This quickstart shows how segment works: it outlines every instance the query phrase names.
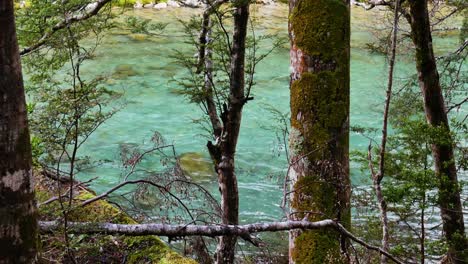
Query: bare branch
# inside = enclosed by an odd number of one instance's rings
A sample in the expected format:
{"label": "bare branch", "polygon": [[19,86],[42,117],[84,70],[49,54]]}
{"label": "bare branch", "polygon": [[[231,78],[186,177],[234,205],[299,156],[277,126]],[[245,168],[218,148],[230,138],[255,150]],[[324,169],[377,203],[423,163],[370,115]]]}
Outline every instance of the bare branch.
{"label": "bare branch", "polygon": [[[191,224],[187,225],[151,224],[143,224],[131,225],[107,223],[77,222],[68,223],[69,232],[80,234],[99,234],[122,235],[137,236],[152,235],[172,237],[193,236],[207,236],[212,237],[230,235],[232,236],[249,237],[254,233],[284,231],[295,229],[306,229],[310,230],[327,228],[334,229],[350,239],[370,250],[374,250],[386,256],[390,259],[399,264],[404,263],[381,248],[369,244],[360,239],[355,236],[340,224],[333,220],[327,219],[315,222],[303,221],[291,221],[249,224],[243,225],[195,225]],[[47,233],[51,233],[61,229],[61,223],[56,221],[50,221],[48,222],[39,222],[40,232]]]}
{"label": "bare branch", "polygon": [[102,199],[121,188],[127,185],[132,184],[144,183],[149,184],[156,187],[161,190],[167,191],[167,187],[160,185],[148,180],[132,180],[134,181],[128,180],[130,181],[125,181],[117,185],[105,192],[99,195],[85,201],[80,204],[79,206],[85,206],[92,203]]}

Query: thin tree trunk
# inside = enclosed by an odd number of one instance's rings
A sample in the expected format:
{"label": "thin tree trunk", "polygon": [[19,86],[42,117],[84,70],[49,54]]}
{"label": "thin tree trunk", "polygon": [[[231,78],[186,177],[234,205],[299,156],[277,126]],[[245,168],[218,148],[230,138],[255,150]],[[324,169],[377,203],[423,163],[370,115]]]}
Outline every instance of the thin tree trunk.
{"label": "thin tree trunk", "polygon": [[450,136],[450,129],[440,82],[433,50],[430,24],[426,0],[409,0],[410,14],[408,18],[412,31],[411,36],[416,49],[416,65],[418,73],[419,85],[423,95],[426,118],[429,125],[435,128],[440,128],[445,129],[446,135],[450,143],[435,142],[432,146],[432,150],[435,167],[435,171],[439,178],[438,202],[440,207],[444,233],[448,244],[447,260],[452,263],[468,263],[468,244],[465,234],[462,207],[460,197],[460,187],[458,183],[456,166],[454,161],[453,142]]}
{"label": "thin tree trunk", "polygon": [[425,226],[425,213],[426,199],[426,195],[424,192],[422,202],[423,205],[421,211],[420,223],[421,227],[420,244],[420,256],[421,258],[420,263],[423,264],[425,263],[425,231],[426,233]]}
{"label": "thin tree trunk", "polygon": [[[291,127],[290,139],[291,167],[289,171],[292,186],[291,209],[291,220],[307,219],[311,221],[316,221],[328,217],[339,220],[346,227],[350,227],[350,190],[348,153],[349,143],[349,74],[350,52],[350,19],[349,0],[290,0],[290,12],[289,31],[291,43],[291,66],[292,70],[290,87],[291,97]],[[340,253],[348,251],[344,236],[327,230],[307,231],[296,230],[290,232],[290,246],[289,255],[290,263],[343,263],[348,261],[347,256]]]}
{"label": "thin tree trunk", "polygon": [[[385,175],[385,159],[388,128],[388,120],[391,100],[392,96],[393,80],[395,62],[396,52],[396,46],[398,29],[399,11],[400,1],[396,0],[395,2],[393,26],[390,58],[389,65],[388,83],[387,86],[382,133],[382,137],[380,149],[379,168],[378,174],[374,174],[372,175],[374,187],[376,193],[382,226],[382,246],[387,252],[389,249],[389,242],[390,236],[389,231],[387,209],[387,205],[381,187],[381,182]],[[385,255],[381,255],[381,264],[387,264],[387,258]]]}
{"label": "thin tree trunk", "polygon": [[[233,45],[231,49],[230,84],[230,93],[227,107],[226,104],[221,117],[223,125],[222,134],[215,146],[209,141],[208,146],[211,155],[215,160],[219,186],[221,194],[222,224],[238,225],[239,201],[237,181],[235,170],[235,153],[239,134],[242,115],[242,109],[246,101],[244,93],[245,87],[244,72],[246,35],[249,16],[249,3],[247,2],[235,8],[234,15],[234,26]],[[216,253],[216,263],[234,263],[235,250],[237,239],[236,235],[227,235],[221,237],[218,242]]]}
{"label": "thin tree trunk", "polygon": [[13,0],[1,0],[0,5],[0,138],[0,263],[31,263],[36,259],[38,240],[37,212],[34,197],[34,186],[31,167],[31,151],[24,91],[19,52],[16,36],[15,28]]}

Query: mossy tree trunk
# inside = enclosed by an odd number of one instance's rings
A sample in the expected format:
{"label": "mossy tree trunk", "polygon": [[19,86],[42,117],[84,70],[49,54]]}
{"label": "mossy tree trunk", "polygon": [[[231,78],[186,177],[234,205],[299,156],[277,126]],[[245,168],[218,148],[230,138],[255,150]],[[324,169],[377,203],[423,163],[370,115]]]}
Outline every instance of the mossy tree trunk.
{"label": "mossy tree trunk", "polygon": [[[291,66],[292,70],[290,87],[291,99],[291,129],[290,140],[291,166],[289,175],[292,186],[291,209],[291,220],[300,220],[306,218],[311,221],[317,221],[325,218],[338,219],[345,227],[350,228],[350,205],[349,154],[349,101],[350,29],[350,15],[349,2],[345,0],[290,0],[289,30],[291,45]],[[336,232],[324,229],[313,231],[290,231],[290,263],[340,263],[347,262],[347,258],[341,253],[347,249],[345,240]]]}
{"label": "mossy tree trunk", "polygon": [[418,73],[419,84],[424,100],[424,106],[427,122],[433,127],[439,127],[445,129],[448,140],[438,140],[432,146],[432,150],[435,166],[435,171],[439,178],[439,189],[438,194],[444,233],[449,246],[447,257],[450,263],[468,263],[468,245],[465,233],[462,206],[460,198],[460,188],[457,177],[457,171],[454,159],[453,144],[450,134],[450,130],[447,113],[441,88],[435,59],[433,51],[431,31],[429,17],[426,0],[409,0],[410,13],[407,19],[411,27],[411,36],[416,49],[416,65]]}
{"label": "mossy tree trunk", "polygon": [[32,180],[31,159],[31,151],[22,75],[19,52],[15,31],[14,10],[13,0],[1,0],[0,5],[0,263],[32,263],[36,257],[38,240],[37,212],[34,197],[34,185]]}

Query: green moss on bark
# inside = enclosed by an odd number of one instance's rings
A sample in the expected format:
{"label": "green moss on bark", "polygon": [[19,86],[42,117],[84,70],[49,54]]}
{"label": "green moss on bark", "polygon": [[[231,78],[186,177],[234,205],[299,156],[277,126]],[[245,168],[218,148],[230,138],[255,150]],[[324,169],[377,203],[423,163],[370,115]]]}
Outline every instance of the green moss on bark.
{"label": "green moss on bark", "polygon": [[325,60],[338,59],[336,58],[345,59],[340,57],[345,49],[343,49],[343,43],[349,41],[349,30],[350,25],[349,14],[349,8],[343,1],[337,0],[299,0],[290,15],[290,23],[294,36],[294,42],[301,50],[310,56],[321,56]]}
{"label": "green moss on bark", "polygon": [[[290,87],[291,99],[291,119],[292,131],[290,138],[292,160],[302,159],[299,163],[293,166],[297,179],[293,186],[296,191],[292,197],[291,206],[296,213],[295,219],[304,218],[306,212],[317,212],[307,215],[310,222],[327,218],[338,219],[348,228],[350,223],[348,153],[349,140],[348,135],[349,101],[349,50],[350,30],[349,7],[346,1],[334,0],[293,0],[293,7],[290,13],[290,27],[293,45],[292,50],[295,54],[293,58],[293,80]],[[332,230],[303,231],[295,239],[295,246],[291,253],[292,260],[296,263],[345,263],[340,251],[340,235]]]}
{"label": "green moss on bark", "polygon": [[340,254],[340,247],[339,240],[336,239],[336,233],[332,230],[318,230],[314,231],[308,231],[304,232],[296,238],[296,246],[292,254],[297,264],[317,264],[330,263],[337,264],[346,263],[346,259]]}
{"label": "green moss on bark", "polygon": [[[298,130],[304,139],[300,144],[302,154],[312,152],[318,148],[323,148],[327,149],[328,142],[333,138],[335,131],[341,129],[348,118],[349,108],[349,84],[346,83],[347,79],[343,74],[339,72],[324,71],[317,73],[303,73],[301,78],[291,84],[291,126]],[[323,159],[323,151],[316,151],[308,156],[309,159],[319,158]],[[347,137],[343,137],[340,142],[343,146],[347,145]]]}

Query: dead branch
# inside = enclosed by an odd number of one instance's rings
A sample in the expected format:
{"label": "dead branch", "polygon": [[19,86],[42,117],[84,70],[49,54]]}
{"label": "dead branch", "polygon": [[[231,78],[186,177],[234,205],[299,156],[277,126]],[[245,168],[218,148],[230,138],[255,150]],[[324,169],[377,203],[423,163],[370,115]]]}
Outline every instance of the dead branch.
{"label": "dead branch", "polygon": [[[191,224],[187,225],[151,224],[143,224],[131,225],[107,223],[77,222],[68,222],[68,228],[70,233],[83,234],[98,234],[119,235],[140,236],[149,235],[166,236],[170,238],[188,236],[204,236],[213,237],[230,235],[231,236],[250,237],[253,233],[285,231],[295,229],[306,229],[310,230],[328,228],[336,230],[351,240],[365,247],[370,250],[376,251],[392,260],[396,263],[403,264],[403,262],[381,248],[369,244],[360,239],[355,236],[340,224],[333,220],[328,219],[315,222],[303,221],[291,221],[249,224],[243,225],[195,225]],[[52,233],[60,229],[62,224],[57,221],[43,221],[38,224],[42,233]]]}
{"label": "dead branch", "polygon": [[112,193],[123,187],[127,185],[142,183],[149,184],[159,189],[169,193],[166,187],[162,185],[160,185],[148,180],[129,180],[121,183],[117,185],[105,192],[99,195],[87,200],[83,201],[79,206],[85,206],[97,201],[103,199]]}
{"label": "dead branch", "polygon": [[[70,176],[59,173],[48,168],[43,168],[43,169],[41,172],[42,175],[46,177],[56,181],[60,181],[62,183],[70,183],[71,181],[71,180]],[[64,171],[63,173],[65,173]]]}

